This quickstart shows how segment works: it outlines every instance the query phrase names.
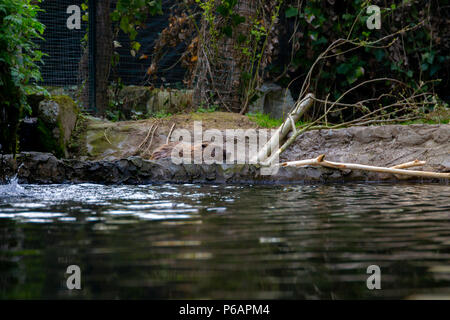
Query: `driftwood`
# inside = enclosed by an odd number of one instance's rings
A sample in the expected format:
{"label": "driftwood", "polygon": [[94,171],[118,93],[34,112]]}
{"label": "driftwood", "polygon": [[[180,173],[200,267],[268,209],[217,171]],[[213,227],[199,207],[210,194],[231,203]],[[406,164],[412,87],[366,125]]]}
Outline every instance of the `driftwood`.
{"label": "driftwood", "polygon": [[146,149],[143,153],[144,155],[148,154],[153,143],[154,136],[159,127],[157,124],[155,128],[152,132],[151,138],[149,144]]}
{"label": "driftwood", "polygon": [[398,165],[391,167],[393,169],[404,169],[413,167],[422,166],[426,164],[426,162],[424,161],[415,160],[410,162],[409,162]]}
{"label": "driftwood", "polygon": [[168,135],[166,140],[166,144],[169,144],[171,136],[173,132],[176,125],[176,123],[174,123],[171,128]]}
{"label": "driftwood", "polygon": [[291,131],[297,132],[296,127],[296,123],[309,109],[313,103],[314,94],[308,94],[305,98],[298,102],[297,103],[294,108],[289,114],[286,120],[274,134],[271,138],[261,149],[256,157],[256,162],[260,163],[264,163],[267,159],[279,145],[289,133]]}
{"label": "driftwood", "polygon": [[279,164],[279,166],[284,167],[292,167],[315,166],[319,166],[343,170],[349,169],[352,170],[359,170],[373,172],[384,173],[388,173],[398,175],[403,175],[415,177],[429,178],[448,179],[450,178],[450,173],[440,173],[423,171],[419,171],[400,169],[398,167],[406,168],[421,165],[424,163],[417,160],[412,162],[405,163],[395,167],[390,168],[386,167],[379,167],[366,165],[345,163],[332,162],[324,160],[326,155],[322,155],[314,159],[303,160],[299,161],[287,162]]}

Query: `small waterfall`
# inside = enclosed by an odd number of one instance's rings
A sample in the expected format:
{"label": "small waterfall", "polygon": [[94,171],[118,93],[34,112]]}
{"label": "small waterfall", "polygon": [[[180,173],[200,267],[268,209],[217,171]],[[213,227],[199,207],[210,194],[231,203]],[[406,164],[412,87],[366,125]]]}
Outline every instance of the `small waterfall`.
{"label": "small waterfall", "polygon": [[5,185],[0,185],[0,197],[3,196],[12,196],[19,195],[23,194],[25,190],[18,182],[18,175],[20,171],[20,170],[23,166],[23,162],[18,168],[16,173],[13,177],[9,179],[8,183]]}

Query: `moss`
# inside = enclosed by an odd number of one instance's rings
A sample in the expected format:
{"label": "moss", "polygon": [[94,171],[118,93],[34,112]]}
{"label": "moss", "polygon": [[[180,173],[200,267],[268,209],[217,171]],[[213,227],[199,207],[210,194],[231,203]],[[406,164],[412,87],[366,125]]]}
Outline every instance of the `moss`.
{"label": "moss", "polygon": [[60,158],[68,155],[69,145],[71,141],[71,136],[76,126],[80,111],[73,99],[65,95],[56,95],[48,99],[58,104],[59,110],[56,119],[47,119],[39,117],[37,127],[39,138],[38,136],[39,146],[36,147],[41,151],[49,152]]}
{"label": "moss", "polygon": [[59,104],[60,108],[61,108],[65,111],[72,111],[77,114],[80,112],[80,111],[73,99],[66,95],[53,95],[50,100],[54,101]]}
{"label": "moss", "polygon": [[61,157],[65,156],[65,148],[63,139],[62,134],[57,140],[53,134],[53,128],[48,127],[41,119],[38,119],[37,129],[39,133],[39,140],[42,147],[45,151],[53,153],[56,157]]}
{"label": "moss", "polygon": [[76,123],[75,127],[72,133],[71,138],[67,146],[70,155],[75,158],[83,155],[87,154],[86,141],[87,126],[88,120],[86,117],[79,113]]}

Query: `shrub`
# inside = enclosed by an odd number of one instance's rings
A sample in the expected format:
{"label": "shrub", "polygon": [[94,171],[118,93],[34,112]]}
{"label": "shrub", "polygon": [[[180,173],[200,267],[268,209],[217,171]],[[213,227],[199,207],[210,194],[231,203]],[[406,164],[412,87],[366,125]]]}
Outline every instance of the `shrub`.
{"label": "shrub", "polygon": [[0,3],[0,125],[0,141],[1,147],[0,152],[5,153],[16,153],[18,148],[17,135],[19,121],[23,111],[31,112],[30,107],[27,102],[27,94],[35,93],[44,90],[35,84],[41,79],[38,63],[42,62],[43,53],[38,50],[38,46],[32,41],[38,38],[41,38],[45,27],[37,20],[36,16],[40,10],[38,6],[34,4],[40,2],[40,0],[2,0]]}

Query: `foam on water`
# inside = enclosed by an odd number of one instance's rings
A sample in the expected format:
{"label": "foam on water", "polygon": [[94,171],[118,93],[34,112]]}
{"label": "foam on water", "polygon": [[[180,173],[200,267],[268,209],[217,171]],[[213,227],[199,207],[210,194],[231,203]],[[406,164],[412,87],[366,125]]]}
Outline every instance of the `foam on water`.
{"label": "foam on water", "polygon": [[0,197],[22,196],[25,194],[25,189],[21,186],[19,185],[17,175],[14,176],[14,177],[10,179],[8,184],[4,185],[0,185]]}

